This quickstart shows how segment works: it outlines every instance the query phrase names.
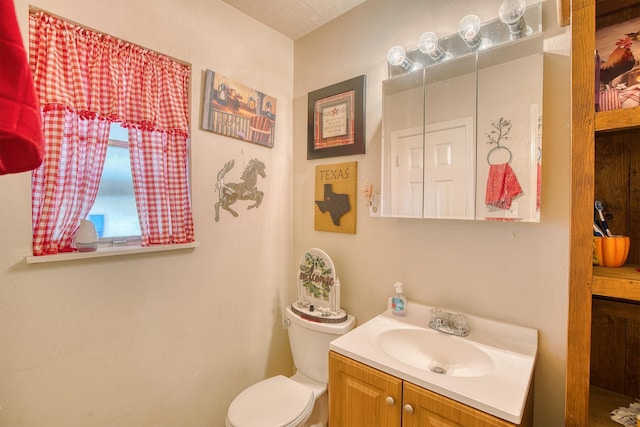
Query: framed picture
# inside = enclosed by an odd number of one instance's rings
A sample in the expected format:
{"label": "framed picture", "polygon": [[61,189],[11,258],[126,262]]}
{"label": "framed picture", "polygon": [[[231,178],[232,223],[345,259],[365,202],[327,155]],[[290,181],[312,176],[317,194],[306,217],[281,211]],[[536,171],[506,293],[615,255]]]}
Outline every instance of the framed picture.
{"label": "framed picture", "polygon": [[308,140],[307,159],[311,159],[360,154],[365,154],[365,140],[364,136],[365,126],[365,92],[366,76],[362,75],[312,92],[308,93]]}
{"label": "framed picture", "polygon": [[636,107],[640,105],[640,66],[637,65],[637,61],[640,57],[640,42],[638,36],[639,32],[640,18],[635,18],[606,27],[601,28],[596,31],[596,46],[598,62],[596,72],[596,88],[598,95],[596,99],[596,111],[604,111]]}
{"label": "framed picture", "polygon": [[202,129],[226,136],[254,143],[271,148],[274,146],[276,114],[276,102],[275,98],[211,70],[206,70],[204,77],[204,93],[202,105],[202,118],[201,123]]}

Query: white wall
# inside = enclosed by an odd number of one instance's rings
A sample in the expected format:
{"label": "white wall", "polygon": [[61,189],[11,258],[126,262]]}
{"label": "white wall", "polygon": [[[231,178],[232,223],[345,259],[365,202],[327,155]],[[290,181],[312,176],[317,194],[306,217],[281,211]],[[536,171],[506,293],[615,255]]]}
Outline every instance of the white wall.
{"label": "white wall", "polygon": [[[383,311],[394,282],[403,281],[408,299],[492,317],[539,329],[539,354],[535,379],[535,426],[563,426],[568,274],[570,97],[570,62],[566,29],[557,29],[554,0],[543,3],[543,17],[547,51],[544,56],[544,109],[542,206],[540,223],[503,223],[467,221],[370,218],[358,194],[357,235],[314,231],[314,166],[357,160],[359,184],[368,179],[380,188],[382,82],[387,76],[386,51],[396,43],[407,48],[415,47],[420,33],[429,30],[444,35],[455,33],[457,21],[467,13],[476,13],[484,22],[495,18],[501,0],[406,0],[399,2],[368,0],[345,15],[295,42],[294,131],[293,170],[294,180],[294,258],[310,247],[321,247],[332,257],[342,284],[342,305],[362,323]],[[306,161],[307,92],[366,73],[366,155]]]}
{"label": "white wall", "polygon": [[[285,284],[295,276],[291,267],[292,197],[291,193],[293,42],[234,10],[219,0],[152,1],[140,0],[83,1],[77,0],[37,0],[31,4],[70,20],[191,63],[192,193],[196,238],[202,245],[192,251],[31,265],[25,265],[24,257],[31,252],[30,173],[0,176],[0,408],[0,425],[14,427],[63,427],[222,426],[228,404],[241,389],[269,375],[292,373],[292,363],[281,315],[283,303],[288,300]],[[207,67],[277,98],[276,148],[270,149],[199,130],[202,72]],[[266,193],[260,208],[246,211],[247,202],[238,202],[238,219],[222,211],[220,222],[214,222],[216,174],[228,159],[236,159],[236,166],[228,177],[238,179],[243,163],[255,156],[267,164],[267,179],[259,181],[259,189]],[[28,0],[15,0],[23,38],[27,39]]]}

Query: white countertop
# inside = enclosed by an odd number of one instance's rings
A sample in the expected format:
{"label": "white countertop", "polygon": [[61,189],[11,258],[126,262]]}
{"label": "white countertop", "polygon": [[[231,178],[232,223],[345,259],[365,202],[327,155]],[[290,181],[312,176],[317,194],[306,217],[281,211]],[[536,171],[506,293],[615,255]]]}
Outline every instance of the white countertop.
{"label": "white countertop", "polygon": [[426,327],[431,317],[431,307],[408,301],[406,317],[396,317],[388,310],[331,342],[329,349],[377,369],[467,405],[513,423],[520,424],[533,376],[538,344],[538,330],[466,314],[470,331],[467,337],[446,336],[453,340],[463,340],[488,355],[494,365],[490,372],[480,376],[455,376],[439,374],[401,361],[385,352],[375,341],[382,333],[396,329],[418,329],[431,331],[435,334],[444,334]]}

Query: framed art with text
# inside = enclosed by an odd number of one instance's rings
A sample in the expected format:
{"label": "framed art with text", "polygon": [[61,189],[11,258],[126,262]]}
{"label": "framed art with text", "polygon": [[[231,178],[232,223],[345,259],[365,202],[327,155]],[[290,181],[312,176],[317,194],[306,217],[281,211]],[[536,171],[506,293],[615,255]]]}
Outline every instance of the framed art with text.
{"label": "framed art with text", "polygon": [[365,94],[366,76],[363,75],[320,89],[308,93],[308,120],[307,159],[311,159],[360,154],[365,154]]}
{"label": "framed art with text", "polygon": [[314,230],[352,234],[356,234],[357,203],[356,199],[357,193],[357,162],[342,163],[327,165],[317,165],[315,171],[315,197]]}

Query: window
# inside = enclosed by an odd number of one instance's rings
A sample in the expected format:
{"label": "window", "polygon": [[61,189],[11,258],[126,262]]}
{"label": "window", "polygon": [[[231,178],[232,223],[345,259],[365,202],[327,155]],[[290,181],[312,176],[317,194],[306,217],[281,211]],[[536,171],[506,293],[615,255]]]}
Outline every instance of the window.
{"label": "window", "polygon": [[104,166],[96,199],[87,217],[95,226],[101,241],[114,241],[131,240],[134,236],[138,241],[141,234],[134,192],[129,151],[127,130],[123,128],[117,123],[111,124]]}
{"label": "window", "polygon": [[189,94],[190,66],[139,46],[76,25],[39,11],[30,12],[29,60],[33,71],[35,87],[42,113],[46,155],[41,166],[33,172],[32,189],[33,252],[35,256],[75,251],[73,240],[81,219],[88,218],[94,222],[104,238],[116,239],[129,235],[139,235],[142,246],[190,243],[195,242],[188,181]]}

